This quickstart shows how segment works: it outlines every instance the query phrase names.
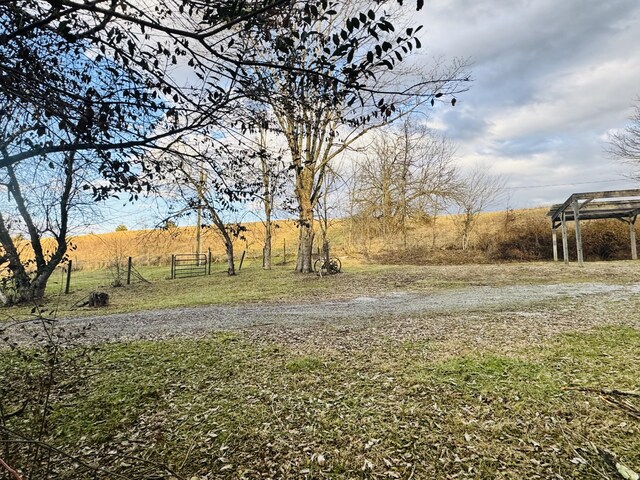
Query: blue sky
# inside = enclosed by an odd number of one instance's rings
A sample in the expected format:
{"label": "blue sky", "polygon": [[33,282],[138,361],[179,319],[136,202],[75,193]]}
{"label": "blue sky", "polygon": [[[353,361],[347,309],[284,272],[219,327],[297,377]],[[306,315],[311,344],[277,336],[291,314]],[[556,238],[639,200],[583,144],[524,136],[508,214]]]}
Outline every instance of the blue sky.
{"label": "blue sky", "polygon": [[417,19],[424,25],[424,54],[433,57],[459,57],[469,59],[474,80],[470,91],[460,96],[455,108],[439,106],[432,115],[431,126],[442,131],[457,144],[461,164],[469,166],[479,163],[507,177],[511,207],[520,208],[544,205],[563,200],[574,192],[605,190],[638,186],[625,178],[630,169],[613,159],[604,151],[610,131],[623,128],[632,112],[632,104],[640,95],[640,3],[636,0],[428,0]]}

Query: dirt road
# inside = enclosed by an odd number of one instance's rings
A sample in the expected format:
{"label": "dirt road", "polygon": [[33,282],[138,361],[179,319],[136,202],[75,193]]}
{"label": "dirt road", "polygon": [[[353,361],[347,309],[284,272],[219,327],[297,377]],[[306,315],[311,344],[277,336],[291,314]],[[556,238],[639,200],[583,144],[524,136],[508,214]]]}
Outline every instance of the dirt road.
{"label": "dirt road", "polygon": [[[92,325],[87,335],[90,341],[101,342],[197,336],[218,331],[249,330],[257,327],[292,328],[316,326],[339,326],[346,323],[351,325],[368,324],[373,320],[400,321],[409,317],[435,317],[444,315],[461,317],[467,317],[479,312],[504,312],[535,311],[532,307],[546,309],[571,305],[579,307],[586,302],[592,305],[604,302],[620,302],[636,297],[640,290],[640,284],[615,285],[603,283],[568,283],[545,285],[521,285],[501,287],[475,286],[448,290],[428,294],[403,291],[393,291],[383,295],[355,297],[349,300],[275,304],[271,303],[170,309],[108,315],[100,317],[63,319],[58,320],[58,325],[66,329],[81,328],[88,324]],[[28,332],[35,329],[27,324],[22,328],[12,328],[8,331],[13,341],[24,342],[29,338]]]}

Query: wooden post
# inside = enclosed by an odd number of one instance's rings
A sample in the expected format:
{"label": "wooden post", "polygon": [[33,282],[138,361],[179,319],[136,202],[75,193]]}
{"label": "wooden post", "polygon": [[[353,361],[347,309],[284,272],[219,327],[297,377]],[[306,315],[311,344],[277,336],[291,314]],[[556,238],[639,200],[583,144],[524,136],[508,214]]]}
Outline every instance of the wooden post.
{"label": "wooden post", "polygon": [[131,280],[132,262],[132,257],[130,256],[129,255],[128,260],[127,277],[126,284],[129,285],[130,285]]}
{"label": "wooden post", "polygon": [[637,255],[637,246],[636,239],[635,222],[636,218],[630,217],[629,220],[630,244],[631,242],[631,252],[632,260],[637,260],[638,256]]}
{"label": "wooden post", "polygon": [[558,262],[558,256],[557,237],[557,228],[555,224],[555,221],[552,220],[552,240],[553,258],[554,262]]}
{"label": "wooden post", "polygon": [[579,214],[579,205],[577,200],[574,200],[572,204],[574,215],[574,223],[576,240],[577,256],[578,264],[582,267],[584,262],[583,257],[582,242],[580,221]]}
{"label": "wooden post", "polygon": [[562,235],[563,253],[563,259],[565,264],[569,263],[568,239],[568,237],[565,212],[561,213],[561,231]]}
{"label": "wooden post", "polygon": [[238,270],[238,272],[240,272],[242,267],[246,252],[246,251],[247,250],[243,251],[240,262]]}
{"label": "wooden post", "polygon": [[211,275],[211,270],[212,256],[211,249],[209,246],[208,251],[208,275]]}
{"label": "wooden post", "polygon": [[171,256],[171,279],[175,279],[175,256],[173,253]]}
{"label": "wooden post", "polygon": [[70,286],[71,274],[73,262],[74,261],[70,260],[68,262],[66,279],[65,290],[65,294],[69,294],[70,292]]}

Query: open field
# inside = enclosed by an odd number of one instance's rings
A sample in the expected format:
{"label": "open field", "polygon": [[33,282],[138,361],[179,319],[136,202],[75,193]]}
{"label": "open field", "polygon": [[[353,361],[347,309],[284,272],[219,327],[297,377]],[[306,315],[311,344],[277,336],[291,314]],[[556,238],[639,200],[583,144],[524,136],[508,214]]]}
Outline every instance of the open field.
{"label": "open field", "polygon": [[[616,461],[637,472],[640,468],[640,291],[637,262],[588,263],[584,268],[545,263],[435,267],[408,267],[347,265],[345,273],[334,277],[298,276],[283,267],[267,273],[250,263],[235,279],[219,274],[196,279],[164,280],[160,273],[151,285],[139,284],[110,290],[114,302],[107,313],[134,312],[124,316],[93,318],[95,332],[111,324],[112,337],[90,336],[89,353],[76,359],[68,377],[54,387],[46,441],[75,456],[73,460],[54,453],[55,478],[130,478],[138,479],[377,478],[432,479],[467,478],[622,479]],[[45,367],[26,346],[3,352],[0,358],[5,409],[13,411],[34,394]],[[147,339],[112,342],[125,327],[127,318]],[[22,415],[10,418],[8,427],[31,433],[30,407]],[[76,319],[88,311],[67,311],[62,303],[58,315],[77,317],[64,326],[69,333],[89,321]],[[10,458],[16,466],[29,452],[8,441]],[[155,321],[179,327],[168,335],[153,329]],[[104,469],[92,477],[83,464]],[[195,319],[210,326],[189,331]],[[71,358],[85,347],[74,347],[64,353]],[[166,310],[149,312],[155,305]]]}
{"label": "open field", "polygon": [[[489,263],[500,261],[532,261],[549,260],[552,254],[550,225],[546,213],[548,207],[480,213],[471,238],[470,250],[460,251],[460,233],[453,215],[445,215],[434,218],[413,219],[408,226],[406,243],[395,233],[383,236],[375,227],[375,219],[366,221],[355,218],[333,219],[327,233],[334,255],[345,256],[361,261],[373,261],[377,263],[430,265]],[[75,270],[88,271],[103,270],[99,280],[106,282],[113,279],[107,269],[118,262],[124,268],[128,257],[132,257],[137,269],[164,266],[168,272],[171,255],[178,253],[194,253],[196,244],[194,226],[167,229],[124,231],[76,236],[71,239],[72,247],[68,253]],[[630,255],[628,228],[621,222],[610,220],[584,221],[583,236],[586,257],[590,260],[628,259]],[[273,232],[273,263],[292,262],[295,257],[299,231],[292,220],[279,220]],[[248,261],[257,261],[261,258],[264,236],[263,225],[259,222],[244,223],[247,230],[235,243],[236,263],[244,251]],[[224,262],[224,247],[218,235],[210,228],[202,231],[202,252],[211,250],[214,260]],[[569,236],[569,252],[571,259],[575,258],[575,241],[570,227]],[[29,257],[30,247],[25,242],[22,246],[25,257]],[[49,241],[44,238],[45,248]]]}

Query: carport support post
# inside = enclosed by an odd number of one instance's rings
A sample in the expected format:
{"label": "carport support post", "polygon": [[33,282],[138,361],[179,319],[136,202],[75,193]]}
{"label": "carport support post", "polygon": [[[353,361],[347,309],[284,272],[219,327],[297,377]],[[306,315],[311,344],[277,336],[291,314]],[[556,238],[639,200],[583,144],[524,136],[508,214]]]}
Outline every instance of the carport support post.
{"label": "carport support post", "polygon": [[557,238],[557,228],[556,224],[554,220],[552,220],[552,238],[553,258],[554,262],[558,262],[558,257]]}
{"label": "carport support post", "polygon": [[577,256],[578,264],[582,267],[584,262],[583,257],[581,230],[579,214],[579,205],[577,199],[572,202],[573,213],[574,211],[575,234],[576,240]]}
{"label": "carport support post", "polygon": [[564,211],[561,215],[561,229],[562,237],[563,251],[563,255],[564,263],[567,264],[569,263],[568,239],[566,221],[565,215]]}
{"label": "carport support post", "polygon": [[629,217],[629,230],[630,234],[631,252],[632,260],[637,260],[638,256],[637,255],[637,249],[636,236],[635,225],[636,217]]}

